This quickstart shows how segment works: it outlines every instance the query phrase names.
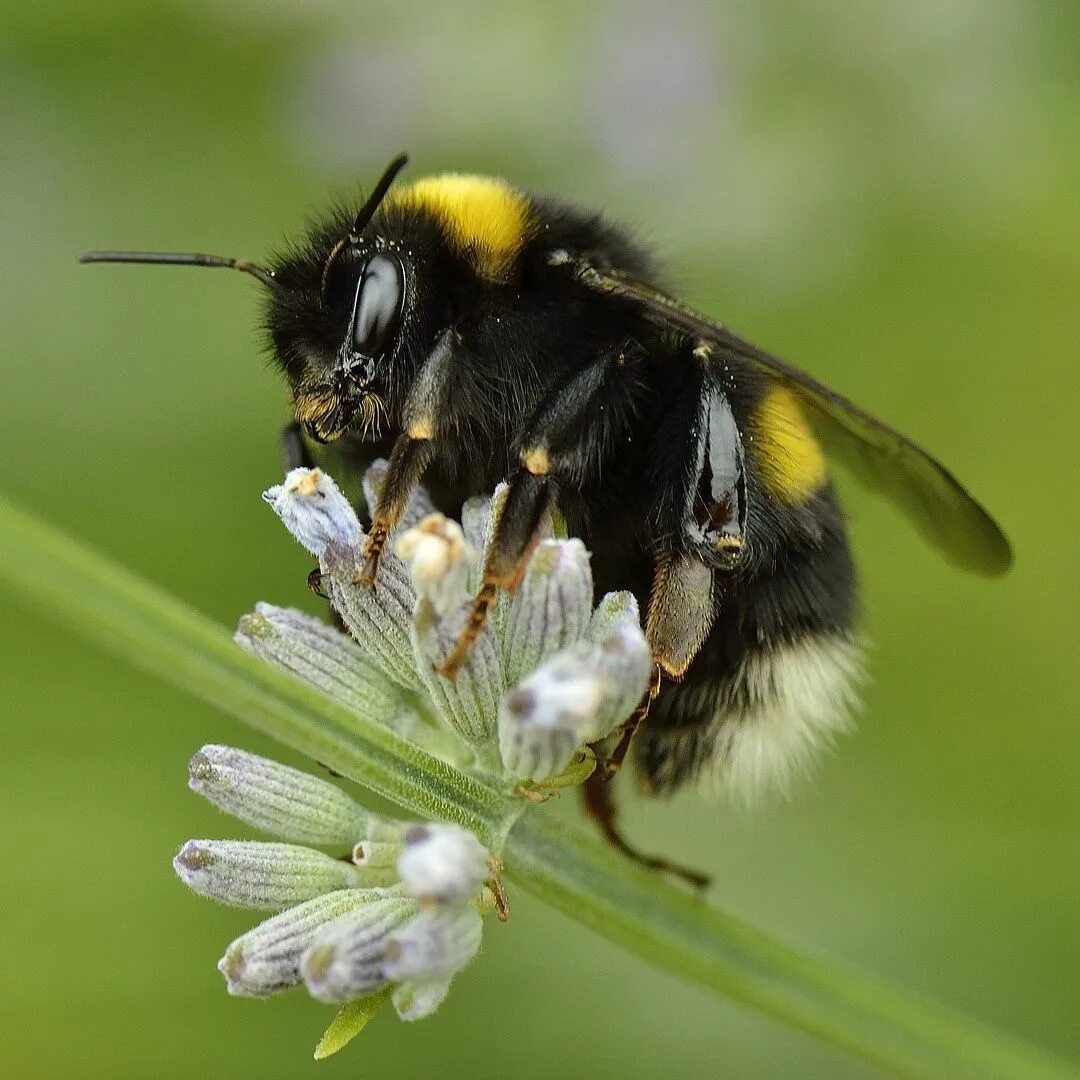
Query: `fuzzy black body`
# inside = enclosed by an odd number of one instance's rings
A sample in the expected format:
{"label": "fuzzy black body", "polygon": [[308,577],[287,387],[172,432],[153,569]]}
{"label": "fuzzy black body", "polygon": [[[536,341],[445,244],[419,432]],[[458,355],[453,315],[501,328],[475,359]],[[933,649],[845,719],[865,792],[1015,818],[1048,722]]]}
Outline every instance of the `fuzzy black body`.
{"label": "fuzzy black body", "polygon": [[[577,264],[656,288],[651,261],[626,237],[594,216],[475,178],[444,178],[384,204],[361,235],[325,272],[335,244],[350,226],[343,213],[276,264],[267,321],[273,348],[293,388],[298,417],[316,441],[331,441],[346,463],[358,469],[397,446],[410,426],[425,433],[424,481],[447,512],[508,478],[515,493],[506,513],[519,519],[496,583],[508,584],[544,509],[552,500],[592,552],[596,593],[630,588],[649,617],[650,646],[668,675],[637,739],[638,757],[651,789],[666,791],[706,773],[744,793],[785,775],[842,716],[853,665],[856,584],[841,513],[796,400],[789,395],[775,400],[776,379],[730,349],[713,351],[703,335],[660,324],[640,298],[599,291],[569,269]],[[357,302],[357,279],[368,259],[380,251],[404,264],[404,297],[396,343],[362,391],[376,407],[347,403],[335,359]],[[452,336],[453,359],[431,401],[409,402],[426,362]],[[511,203],[511,224],[500,232],[485,231],[482,209],[470,209],[469,199]],[[733,471],[721,499],[708,486],[725,456]],[[800,716],[798,679],[812,682],[811,720]],[[441,199],[439,183],[461,183],[459,201]],[[689,612],[661,617],[681,605],[688,588],[694,593]],[[791,683],[790,656],[798,657],[797,683]],[[718,527],[731,543],[716,545]],[[791,730],[761,732],[763,723]]]}

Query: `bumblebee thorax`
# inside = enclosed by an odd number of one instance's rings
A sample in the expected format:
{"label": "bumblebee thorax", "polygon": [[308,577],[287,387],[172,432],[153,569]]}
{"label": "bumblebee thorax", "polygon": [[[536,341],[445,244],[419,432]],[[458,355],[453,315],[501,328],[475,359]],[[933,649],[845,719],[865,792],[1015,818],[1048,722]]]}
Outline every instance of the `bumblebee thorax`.
{"label": "bumblebee thorax", "polygon": [[389,210],[424,212],[435,221],[451,249],[469,262],[478,276],[491,281],[504,281],[508,277],[519,254],[534,230],[534,224],[530,201],[524,193],[500,179],[474,175],[450,173],[422,179],[390,192],[383,205]]}

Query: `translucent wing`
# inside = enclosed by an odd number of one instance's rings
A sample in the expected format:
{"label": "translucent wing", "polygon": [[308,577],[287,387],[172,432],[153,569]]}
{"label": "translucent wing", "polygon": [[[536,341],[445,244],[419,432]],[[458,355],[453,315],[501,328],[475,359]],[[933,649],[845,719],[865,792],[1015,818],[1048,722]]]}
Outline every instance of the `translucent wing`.
{"label": "translucent wing", "polygon": [[638,301],[645,315],[658,325],[700,337],[720,350],[745,358],[792,389],[809,408],[809,417],[826,452],[848,466],[865,485],[887,497],[908,516],[927,540],[955,565],[989,576],[1004,573],[1012,564],[1011,546],[999,526],[950,471],[910,439],[797,368],[742,339],[659,290],[614,271],[600,271],[588,264],[577,264],[574,272],[583,283],[598,291]]}

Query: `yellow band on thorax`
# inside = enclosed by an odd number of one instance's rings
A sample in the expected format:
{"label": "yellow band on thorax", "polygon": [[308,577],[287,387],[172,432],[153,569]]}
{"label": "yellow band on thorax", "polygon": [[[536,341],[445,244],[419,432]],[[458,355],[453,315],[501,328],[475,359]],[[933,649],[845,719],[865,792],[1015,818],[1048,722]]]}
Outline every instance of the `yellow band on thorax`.
{"label": "yellow band on thorax", "polygon": [[420,180],[391,192],[385,203],[391,207],[424,210],[436,219],[451,247],[471,261],[478,275],[492,281],[505,280],[532,229],[529,201],[524,194],[500,179],[464,174],[445,174]]}

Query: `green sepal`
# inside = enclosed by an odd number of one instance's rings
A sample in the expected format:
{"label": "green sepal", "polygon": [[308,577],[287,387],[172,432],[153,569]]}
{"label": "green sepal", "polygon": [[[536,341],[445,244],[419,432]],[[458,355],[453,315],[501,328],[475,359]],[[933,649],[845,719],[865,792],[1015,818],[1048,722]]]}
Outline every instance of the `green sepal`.
{"label": "green sepal", "polygon": [[537,783],[523,782],[520,787],[542,794],[549,789],[577,786],[582,784],[590,777],[597,767],[597,760],[591,746],[585,746],[578,750],[566,768],[560,773]]}
{"label": "green sepal", "polygon": [[389,998],[392,991],[392,986],[387,986],[382,989],[345,1003],[339,1010],[328,1026],[315,1048],[313,1057],[317,1061],[321,1061],[337,1053],[363,1030],[381,1007]]}

